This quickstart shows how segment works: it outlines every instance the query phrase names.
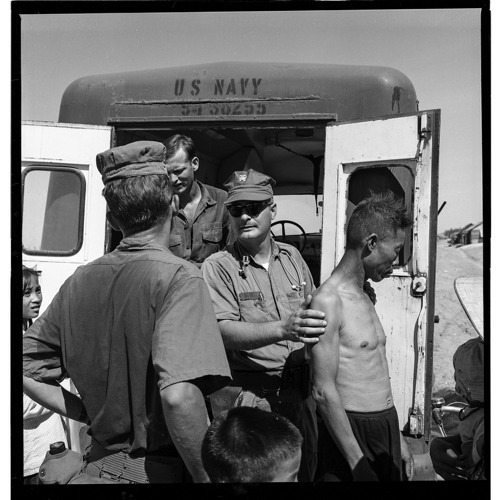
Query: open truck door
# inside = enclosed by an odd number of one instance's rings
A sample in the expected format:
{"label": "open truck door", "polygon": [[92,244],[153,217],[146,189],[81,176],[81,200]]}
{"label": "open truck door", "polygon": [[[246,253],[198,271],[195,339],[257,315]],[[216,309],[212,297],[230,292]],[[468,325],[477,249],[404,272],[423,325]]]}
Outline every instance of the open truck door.
{"label": "open truck door", "polygon": [[[48,306],[64,281],[79,267],[104,254],[106,227],[106,203],[101,194],[102,182],[95,164],[96,154],[110,148],[111,127],[99,126],[60,124],[45,122],[22,122],[22,223],[23,265],[33,267],[42,272],[40,279],[43,296],[41,312]],[[79,433],[82,424],[66,419],[69,443],[72,450],[80,452]],[[76,394],[76,388],[67,378],[61,385]]]}
{"label": "open truck door", "polygon": [[101,193],[103,186],[95,162],[96,155],[110,147],[111,127],[101,126],[62,124],[47,122],[22,122],[22,226],[23,264],[29,267],[35,267],[40,271],[43,296],[41,311],[45,310],[63,283],[79,266],[87,263],[104,254],[106,227],[106,203]]}
{"label": "open truck door", "polygon": [[344,253],[347,223],[355,206],[372,191],[379,192],[389,189],[402,198],[413,213],[413,227],[408,229],[405,244],[394,266],[394,273],[383,281],[373,284],[376,294],[376,308],[387,337],[386,349],[393,396],[400,421],[400,428],[408,435],[428,440],[430,435],[435,266],[436,258],[438,158],[440,110],[433,110],[402,116],[360,121],[328,124],[326,134],[323,215],[323,237],[321,263],[321,282],[326,280]]}

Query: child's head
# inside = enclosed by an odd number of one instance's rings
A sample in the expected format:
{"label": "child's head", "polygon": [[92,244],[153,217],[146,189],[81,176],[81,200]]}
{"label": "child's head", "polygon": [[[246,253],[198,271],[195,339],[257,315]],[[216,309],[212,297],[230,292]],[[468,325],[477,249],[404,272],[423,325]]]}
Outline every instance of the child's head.
{"label": "child's head", "polygon": [[303,439],[298,429],[286,418],[277,414],[250,407],[236,407],[216,417],[207,432],[202,444],[202,462],[211,482],[233,483],[246,482],[296,482],[301,459],[301,447]]}
{"label": "child's head", "polygon": [[469,404],[477,404],[484,403],[484,342],[480,337],[476,337],[459,346],[453,357],[453,362],[455,373],[456,391],[461,395],[466,398]]}
{"label": "child's head", "polygon": [[38,317],[42,300],[41,288],[39,284],[39,276],[41,272],[23,265],[22,271],[23,285],[23,319],[30,320]]}

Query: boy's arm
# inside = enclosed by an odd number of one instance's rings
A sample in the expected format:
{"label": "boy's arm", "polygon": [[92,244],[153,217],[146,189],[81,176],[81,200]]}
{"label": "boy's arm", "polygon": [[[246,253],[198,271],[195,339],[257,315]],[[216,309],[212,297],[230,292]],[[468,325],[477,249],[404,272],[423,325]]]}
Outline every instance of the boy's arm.
{"label": "boy's arm", "polygon": [[377,477],[369,465],[353,433],[337,388],[336,383],[340,359],[339,349],[340,341],[340,331],[342,323],[342,303],[338,295],[331,295],[324,297],[315,294],[311,307],[322,310],[326,313],[327,326],[326,330],[319,343],[311,346],[311,362],[313,386],[312,393],[325,423],[332,438],[342,452],[349,465],[355,481],[378,481]]}

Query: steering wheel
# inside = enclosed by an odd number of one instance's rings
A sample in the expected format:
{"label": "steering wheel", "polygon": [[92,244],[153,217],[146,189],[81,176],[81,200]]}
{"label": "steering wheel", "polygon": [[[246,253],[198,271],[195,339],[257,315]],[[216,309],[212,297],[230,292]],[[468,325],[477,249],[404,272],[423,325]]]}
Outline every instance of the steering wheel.
{"label": "steering wheel", "polygon": [[[297,223],[293,221],[289,220],[282,220],[271,223],[271,229],[273,226],[280,225],[281,227],[281,235],[277,238],[272,230],[271,231],[272,236],[279,241],[288,242],[288,240],[285,229],[285,225],[288,224],[297,227],[301,233],[299,236],[299,241],[302,236],[303,238],[303,243],[298,248],[300,253],[303,251],[307,243],[307,237],[305,232],[303,228]],[[294,242],[290,241],[291,244],[297,246]]]}

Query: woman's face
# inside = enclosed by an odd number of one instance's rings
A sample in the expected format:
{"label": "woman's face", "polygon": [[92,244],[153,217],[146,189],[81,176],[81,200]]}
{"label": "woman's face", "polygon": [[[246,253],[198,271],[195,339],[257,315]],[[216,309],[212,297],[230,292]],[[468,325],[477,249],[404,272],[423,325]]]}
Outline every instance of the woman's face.
{"label": "woman's face", "polygon": [[41,289],[38,278],[32,275],[30,283],[24,292],[23,297],[23,319],[33,319],[39,316],[40,308],[42,301],[42,294]]}

